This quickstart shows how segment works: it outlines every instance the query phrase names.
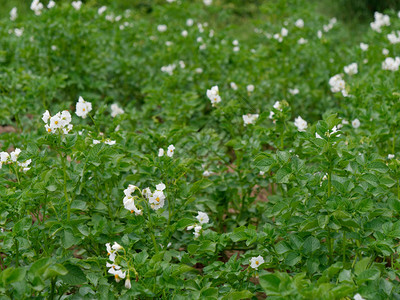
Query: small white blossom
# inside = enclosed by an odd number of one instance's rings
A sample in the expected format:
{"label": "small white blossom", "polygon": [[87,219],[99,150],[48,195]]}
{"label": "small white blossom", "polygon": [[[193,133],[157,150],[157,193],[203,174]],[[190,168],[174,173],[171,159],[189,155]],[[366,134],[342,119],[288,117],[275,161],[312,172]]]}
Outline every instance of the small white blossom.
{"label": "small white blossom", "polygon": [[44,7],[42,3],[38,0],[33,0],[30,6],[30,8],[33,12],[34,10],[35,15],[41,15],[42,11],[42,10]]}
{"label": "small white blossom", "polygon": [[115,103],[111,105],[111,115],[113,118],[117,116],[118,115],[124,114],[124,110],[123,109],[119,107],[117,103]]}
{"label": "small white blossom", "polygon": [[194,22],[192,18],[191,20],[190,18],[186,20],[186,25],[189,27],[193,26]]}
{"label": "small white blossom", "polygon": [[209,222],[209,218],[207,214],[203,212],[201,212],[199,211],[197,216],[196,217],[196,218],[199,222],[201,224],[207,224]]}
{"label": "small white blossom", "polygon": [[297,43],[300,45],[302,45],[308,43],[308,40],[303,38],[300,38]]}
{"label": "small white blossom", "polygon": [[354,119],[351,123],[352,123],[352,127],[356,129],[360,127],[360,121],[358,119]]}
{"label": "small white blossom", "polygon": [[252,268],[257,270],[260,265],[264,263],[264,261],[263,257],[259,256],[257,257],[252,257],[250,260],[250,265]]}
{"label": "small white blossom", "polygon": [[254,85],[250,84],[249,86],[248,84],[246,88],[249,93],[253,92],[255,88]]}
{"label": "small white blossom", "polygon": [[370,27],[375,31],[380,33],[381,31],[381,27],[386,26],[390,26],[390,20],[389,16],[378,12],[375,12],[374,15],[375,21],[370,23]]}
{"label": "small white blossom", "polygon": [[163,148],[159,148],[158,153],[158,157],[162,157],[164,154],[164,149]]}
{"label": "small white blossom", "polygon": [[211,5],[212,4],[212,0],[203,0],[203,3],[207,6]]}
{"label": "small white blossom", "polygon": [[167,25],[163,24],[157,26],[157,30],[160,32],[164,32],[167,31]]}
{"label": "small white blossom", "polygon": [[207,170],[206,170],[201,174],[205,177],[207,177],[211,176],[211,172],[210,172]]}
{"label": "small white blossom", "polygon": [[389,159],[389,160],[394,158],[396,156],[393,154],[388,154],[387,158]]}
{"label": "small white blossom", "polygon": [[369,47],[369,45],[364,43],[360,43],[360,47],[362,51],[367,51]]}
{"label": "small white blossom", "polygon": [[382,50],[382,54],[386,56],[389,55],[389,50],[385,48],[383,49]]}
{"label": "small white blossom", "polygon": [[50,0],[47,6],[48,9],[50,9],[56,6],[56,5],[55,1],[51,0]]}
{"label": "small white blossom", "polygon": [[107,9],[107,7],[105,6],[101,6],[98,10],[98,15],[102,15]]}
{"label": "small white blossom", "polygon": [[258,118],[260,116],[257,114],[246,114],[248,115],[243,115],[242,117],[244,122],[244,126],[246,126],[250,124],[254,124]]}
{"label": "small white blossom", "polygon": [[10,12],[10,19],[11,21],[15,21],[17,19],[18,15],[17,11],[17,7],[13,7]]}
{"label": "small white blossom", "polygon": [[173,75],[173,71],[175,70],[176,66],[175,64],[169,64],[171,65],[163,66],[161,69],[161,71],[166,73],[170,75],[170,76]]}
{"label": "small white blossom", "polygon": [[132,285],[131,287],[131,282],[129,277],[128,277],[125,282],[125,288],[127,289],[131,289]]}
{"label": "small white blossom", "polygon": [[357,63],[352,63],[349,65],[344,67],[344,72],[349,75],[354,75],[358,73],[358,67]]}
{"label": "small white blossom", "polygon": [[172,145],[172,144],[168,146],[167,152],[167,156],[169,157],[173,157],[175,148],[174,145]]}
{"label": "small white blossom", "polygon": [[400,63],[400,58],[398,57],[393,58],[389,57],[388,56],[382,64],[382,69],[385,70],[396,71],[399,69]]}
{"label": "small white blossom", "polygon": [[230,86],[233,90],[237,90],[238,88],[238,87],[235,82],[231,82],[230,85]]}
{"label": "small white blossom", "polygon": [[303,132],[306,130],[307,126],[307,122],[299,116],[295,119],[294,125],[298,128],[298,131]]}
{"label": "small white blossom", "polygon": [[71,4],[75,10],[80,10],[82,3],[82,1],[73,1]]}
{"label": "small white blossom", "polygon": [[87,117],[87,115],[92,109],[92,103],[85,101],[80,95],[78,101],[76,104],[76,115],[83,118],[83,119]]}
{"label": "small white blossom", "polygon": [[187,37],[188,33],[188,31],[187,30],[183,30],[181,33],[181,34],[183,37]]}
{"label": "small white blossom", "polygon": [[210,100],[213,106],[218,103],[221,102],[221,98],[219,94],[219,91],[218,86],[214,86],[209,90],[207,90],[207,96]]}
{"label": "small white blossom", "polygon": [[299,19],[295,22],[295,26],[299,28],[303,28],[304,26],[304,21],[301,19]]}
{"label": "small white blossom", "polygon": [[344,89],[345,91],[345,82],[342,78],[340,74],[337,74],[330,78],[329,83],[329,85],[331,86],[331,90],[333,93],[342,92]]}
{"label": "small white blossom", "polygon": [[293,88],[295,89],[289,89],[289,93],[293,95],[295,95],[299,94],[299,89],[297,88]]}
{"label": "small white blossom", "polygon": [[358,293],[354,295],[354,300],[366,300]]}

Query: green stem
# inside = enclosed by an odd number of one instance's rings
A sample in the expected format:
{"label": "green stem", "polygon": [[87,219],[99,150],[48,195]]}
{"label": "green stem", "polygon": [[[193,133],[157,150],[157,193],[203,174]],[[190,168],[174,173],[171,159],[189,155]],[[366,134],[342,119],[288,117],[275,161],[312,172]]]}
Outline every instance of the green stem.
{"label": "green stem", "polygon": [[19,265],[19,244],[17,239],[15,237],[15,247],[16,249],[15,254],[16,258],[16,262],[15,264],[17,268]]}
{"label": "green stem", "polygon": [[64,179],[64,193],[65,199],[67,203],[67,221],[71,220],[70,219],[71,204],[68,198],[67,187],[67,179],[66,164],[64,160],[64,159],[65,158],[65,161],[67,158],[65,157],[67,156],[63,157],[61,153],[60,154],[62,163]]}
{"label": "green stem", "polygon": [[54,277],[51,281],[51,292],[50,297],[49,299],[53,300],[55,295],[55,289],[56,277]]}
{"label": "green stem", "polygon": [[346,233],[344,230],[343,235],[343,242],[342,246],[343,256],[343,265],[345,264],[346,258],[345,260],[346,254]]}
{"label": "green stem", "polygon": [[13,169],[15,173],[19,186],[20,185],[20,181],[18,173],[18,170],[16,164],[17,163],[13,164]]}
{"label": "green stem", "polygon": [[329,263],[332,264],[333,262],[333,249],[332,242],[331,231],[329,227],[328,229],[328,238],[327,243],[328,241],[329,257]]}

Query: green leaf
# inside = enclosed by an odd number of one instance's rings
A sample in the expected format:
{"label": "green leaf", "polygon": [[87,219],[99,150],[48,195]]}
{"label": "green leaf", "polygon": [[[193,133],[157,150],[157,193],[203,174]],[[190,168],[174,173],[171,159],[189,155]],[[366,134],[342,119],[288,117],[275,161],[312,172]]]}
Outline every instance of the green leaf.
{"label": "green leaf", "polygon": [[310,236],[305,240],[303,245],[304,249],[304,253],[309,254],[313,253],[314,252],[320,248],[320,241],[316,238],[312,236]]}
{"label": "green leaf", "polygon": [[86,277],[84,273],[78,266],[70,264],[67,264],[63,267],[65,267],[68,272],[68,273],[62,276],[60,276],[60,279],[65,283],[71,285],[79,285],[83,284],[87,281]]}
{"label": "green leaf", "polygon": [[279,292],[279,288],[281,281],[276,275],[272,274],[265,274],[267,275],[260,276],[260,284],[263,289],[267,294],[270,293],[274,293]]}
{"label": "green leaf", "polygon": [[357,278],[357,283],[360,284],[366,281],[378,280],[376,279],[378,279],[380,275],[380,271],[376,269],[372,268],[370,269],[368,269],[360,273]]}
{"label": "green leaf", "polygon": [[59,264],[53,264],[46,268],[44,273],[43,276],[46,279],[55,277],[61,275],[66,275],[68,272],[66,268],[63,265]]}
{"label": "green leaf", "polygon": [[241,290],[243,291],[234,291],[230,292],[221,299],[224,300],[236,300],[247,299],[253,297],[253,295],[250,291],[246,290]]}

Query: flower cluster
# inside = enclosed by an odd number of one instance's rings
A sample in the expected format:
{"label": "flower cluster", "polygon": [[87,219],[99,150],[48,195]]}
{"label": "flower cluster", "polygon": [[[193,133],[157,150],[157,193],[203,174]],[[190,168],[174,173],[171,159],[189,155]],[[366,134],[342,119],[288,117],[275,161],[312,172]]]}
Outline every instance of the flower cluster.
{"label": "flower cluster", "polygon": [[390,20],[389,16],[378,12],[375,12],[374,14],[374,18],[375,18],[374,22],[371,22],[370,25],[372,29],[373,30],[380,33],[381,31],[381,27],[386,26],[390,26]]}
{"label": "flower cluster", "polygon": [[82,5],[82,1],[72,1],[71,5],[72,5],[75,10],[80,10],[80,9]]}
{"label": "flower cluster", "polygon": [[83,118],[84,119],[86,118],[88,113],[92,110],[92,103],[85,101],[80,95],[78,101],[76,104],[76,115]]}
{"label": "flower cluster", "polygon": [[10,19],[11,21],[15,21],[17,19],[18,15],[17,11],[17,7],[13,7],[10,12]]}
{"label": "flower cluster", "polygon": [[211,101],[213,107],[214,105],[220,102],[221,102],[221,98],[219,94],[219,91],[218,86],[214,86],[210,89],[208,89],[206,94],[210,101]]}
{"label": "flower cluster", "polygon": [[[273,106],[274,109],[280,111],[282,111],[281,103],[278,101],[276,101]],[[275,112],[271,110],[270,112],[269,119],[273,119],[273,118],[275,114]]]}
{"label": "flower cluster", "polygon": [[329,83],[331,90],[333,93],[342,92],[342,95],[346,97],[348,95],[346,91],[346,84],[341,75],[339,74],[337,74],[330,78]]}
{"label": "flower cluster", "polygon": [[41,15],[42,11],[42,10],[44,7],[42,3],[38,0],[33,0],[30,6],[30,8],[33,12],[34,10],[35,15]]}
{"label": "flower cluster", "polygon": [[209,218],[207,214],[199,211],[197,216],[196,217],[197,221],[198,219],[199,224],[197,224],[191,225],[187,227],[187,230],[191,230],[194,229],[193,235],[194,233],[195,238],[198,238],[200,235],[202,228],[202,224],[206,224],[209,222]]}
{"label": "flower cluster", "polygon": [[[167,151],[167,156],[169,157],[173,157],[175,148],[175,146],[171,144],[171,145],[168,146]],[[159,148],[158,155],[158,157],[160,157],[164,156],[164,150],[163,148]]]}
{"label": "flower cluster", "polygon": [[143,214],[142,210],[139,210],[136,206],[134,201],[139,197],[137,196],[132,196],[132,195],[135,191],[140,189],[137,186],[133,185],[130,184],[124,191],[125,196],[123,200],[124,207],[132,213],[135,212],[135,215],[141,215]]}
{"label": "flower cluster", "polygon": [[385,70],[396,71],[399,69],[400,63],[400,57],[393,58],[389,57],[388,56],[382,64],[382,69]]}
{"label": "flower cluster", "polygon": [[48,110],[46,110],[42,117],[43,122],[46,123],[45,126],[47,132],[52,134],[59,133],[67,134],[73,127],[73,125],[69,123],[72,121],[71,114],[66,110],[59,112],[55,115],[51,116]]}
{"label": "flower cluster", "polygon": [[163,191],[164,191],[166,187],[164,183],[158,183],[160,184],[156,185],[156,190],[153,192],[151,192],[150,188],[147,188],[142,191],[143,196],[148,199],[152,209],[157,210],[163,207],[164,206],[166,197]]}
{"label": "flower cluster", "polygon": [[246,114],[248,115],[243,115],[242,117],[244,122],[244,126],[247,126],[249,124],[254,124],[258,118],[259,116],[259,114]]}
{"label": "flower cluster", "polygon": [[18,162],[18,158],[21,152],[22,151],[18,148],[16,148],[16,149],[9,154],[10,153],[4,152],[0,152],[0,169],[1,169],[3,164],[8,164],[15,163],[20,167],[21,167],[24,172],[30,170],[30,167],[28,167],[31,163],[31,159],[27,160],[24,162]]}
{"label": "flower cluster", "polygon": [[[109,257],[109,259],[112,263],[107,262],[105,267],[109,268],[108,273],[114,275],[116,282],[120,282],[120,280],[125,278],[126,276],[126,271],[122,272],[121,268],[122,267],[115,263],[116,257],[118,253],[118,251],[123,250],[122,246],[115,242],[114,243],[112,247],[109,242],[106,245],[107,253]],[[128,289],[131,286],[127,287],[127,283],[126,282],[125,285]],[[130,282],[129,280],[129,284],[130,286]]]}

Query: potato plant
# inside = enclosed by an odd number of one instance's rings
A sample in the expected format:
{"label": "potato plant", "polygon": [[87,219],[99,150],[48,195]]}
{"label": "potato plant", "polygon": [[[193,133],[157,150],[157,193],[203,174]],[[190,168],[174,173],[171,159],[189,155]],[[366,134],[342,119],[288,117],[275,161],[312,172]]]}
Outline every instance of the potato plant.
{"label": "potato plant", "polygon": [[400,120],[399,88],[400,15],[393,11],[377,12],[362,34],[352,38],[348,28],[335,18],[329,18],[318,11],[315,3],[306,0],[246,1],[211,0],[197,1],[121,1],[121,5],[91,1],[34,1],[27,3],[12,0],[7,3],[8,12],[0,21],[0,299],[400,299],[399,267],[400,225],[400,140],[397,136]]}

